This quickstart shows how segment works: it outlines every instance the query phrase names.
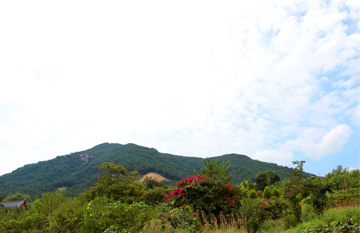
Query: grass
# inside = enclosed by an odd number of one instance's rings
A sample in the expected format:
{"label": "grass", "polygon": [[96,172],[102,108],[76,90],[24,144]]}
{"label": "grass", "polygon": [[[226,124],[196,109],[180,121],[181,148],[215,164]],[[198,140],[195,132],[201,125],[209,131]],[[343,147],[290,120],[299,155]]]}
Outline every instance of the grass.
{"label": "grass", "polygon": [[304,216],[312,220],[305,221],[299,224],[294,228],[288,230],[283,232],[289,233],[292,232],[360,232],[360,213],[358,207],[345,207],[341,208],[326,210],[323,215],[319,216],[312,215],[312,219],[311,216]]}
{"label": "grass", "polygon": [[[295,228],[285,229],[284,219],[268,220],[262,223],[258,232],[261,233],[291,233],[304,232],[308,233],[315,232],[360,232],[360,210],[359,201],[353,206],[341,206],[337,208],[332,208],[326,211],[320,216],[315,213],[314,212],[310,205],[304,204],[302,212],[303,214],[303,222],[299,223]],[[218,223],[212,222],[208,225],[215,226],[211,228],[207,227],[201,232],[208,233],[247,233],[243,223],[241,229],[234,227],[234,223],[229,220],[229,222],[223,221]],[[154,233],[161,232],[174,232],[170,227],[161,228],[161,224],[153,227],[152,229],[148,229],[144,232]],[[191,232],[187,229],[178,229],[177,232],[184,233]],[[238,218],[236,222],[240,221]]]}
{"label": "grass", "polygon": [[[321,232],[360,232],[360,212],[358,207],[345,207],[341,208],[326,210],[323,215],[319,216],[310,212],[304,217],[306,220],[295,227],[289,229],[285,229],[283,219],[275,220],[271,220],[264,222],[258,232],[261,233],[278,233],[282,232],[286,233]],[[248,232],[243,229],[229,228],[224,228],[220,226],[218,229],[212,230],[206,230],[203,232],[210,233],[243,233]],[[186,231],[179,231],[181,232],[187,232]]]}

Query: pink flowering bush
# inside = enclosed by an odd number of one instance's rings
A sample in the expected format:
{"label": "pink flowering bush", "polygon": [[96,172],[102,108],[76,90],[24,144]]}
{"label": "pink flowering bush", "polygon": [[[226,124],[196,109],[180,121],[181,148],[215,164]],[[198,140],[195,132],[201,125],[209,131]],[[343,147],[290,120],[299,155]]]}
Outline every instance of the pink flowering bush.
{"label": "pink flowering bush", "polygon": [[237,189],[233,185],[229,184],[224,184],[219,181],[212,180],[209,175],[205,176],[198,175],[189,177],[176,183],[175,186],[170,195],[166,195],[165,198],[167,200],[174,203],[175,206],[179,207],[184,205],[188,205],[192,207],[195,211],[204,212],[208,216],[213,215],[218,217],[222,211],[225,216],[230,214],[238,209],[240,205],[240,194],[241,190]]}

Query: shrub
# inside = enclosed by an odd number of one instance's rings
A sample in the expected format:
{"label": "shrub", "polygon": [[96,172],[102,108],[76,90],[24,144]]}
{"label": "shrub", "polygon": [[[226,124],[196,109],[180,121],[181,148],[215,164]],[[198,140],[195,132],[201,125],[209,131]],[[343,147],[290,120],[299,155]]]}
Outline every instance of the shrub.
{"label": "shrub", "polygon": [[105,229],[108,233],[110,230],[115,231],[138,232],[144,227],[146,221],[152,218],[148,210],[148,206],[142,202],[130,204],[126,204],[119,201],[113,202],[105,197],[101,197],[95,199],[88,204],[84,217],[84,230],[87,232],[104,232]]}
{"label": "shrub", "polygon": [[86,203],[85,203],[79,198],[67,198],[63,203],[63,204],[53,211],[53,213],[48,217],[49,225],[49,232],[77,232],[81,231],[82,223],[85,210]]}
{"label": "shrub", "polygon": [[310,194],[310,198],[307,200],[312,206],[317,214],[322,214],[326,206],[328,206],[327,202],[328,198],[326,194],[328,192],[332,192],[331,188],[332,188],[333,184],[328,182],[323,178],[318,177],[320,178],[315,178],[307,180],[304,185],[304,188],[306,188],[308,193]]}
{"label": "shrub", "polygon": [[287,206],[285,202],[281,199],[277,199],[273,199],[272,200],[268,199],[264,199],[263,201],[263,205],[262,207],[264,211],[264,218],[269,219],[277,219],[282,217],[283,215],[284,210],[286,210]]}
{"label": "shrub", "polygon": [[291,215],[292,214],[296,217],[296,222],[300,222],[301,220],[301,207],[300,202],[302,199],[302,189],[303,185],[302,184],[298,186],[294,185],[290,183],[284,190],[284,198],[288,201],[290,212],[291,214],[286,214],[290,219],[289,218],[289,222],[293,223],[293,216]]}
{"label": "shrub", "polygon": [[288,212],[289,213],[285,214],[284,221],[284,225],[286,229],[291,228],[289,227],[294,227],[296,226],[298,222],[298,218],[297,217],[294,213]]}
{"label": "shrub", "polygon": [[161,187],[157,187],[157,188],[145,190],[145,191],[141,199],[147,204],[150,205],[155,206],[160,203],[164,200],[164,195],[168,193],[169,191],[169,189]]}
{"label": "shrub", "polygon": [[200,175],[187,178],[175,184],[175,187],[170,195],[166,195],[166,199],[174,202],[175,206],[179,207],[185,204],[189,205],[195,210],[203,211],[207,216],[214,215],[218,218],[221,212],[226,216],[230,215],[234,211],[238,209],[240,205],[240,195],[241,190],[236,189],[233,185],[229,184],[222,184],[221,181],[212,180],[209,176],[203,176]]}
{"label": "shrub", "polygon": [[258,229],[262,220],[263,213],[262,215],[261,211],[263,211],[262,202],[258,199],[249,198],[245,198],[241,200],[241,206],[239,210],[241,217],[245,220],[246,224],[246,226],[249,232],[256,232]]}
{"label": "shrub", "polygon": [[280,190],[275,187],[274,187],[272,191],[272,194],[273,196],[278,198],[281,197],[282,194]]}
{"label": "shrub", "polygon": [[258,198],[258,195],[255,190],[251,190],[249,194],[249,197],[253,199],[254,199]]}
{"label": "shrub", "polygon": [[272,194],[269,187],[267,186],[266,186],[263,193],[263,198],[268,199],[266,198],[271,198]]}
{"label": "shrub", "polygon": [[151,221],[147,223],[144,229],[146,230],[151,228],[153,225],[157,225],[161,224],[162,229],[171,229],[171,233],[177,231],[181,229],[186,229],[186,232],[200,232],[203,227],[202,226],[199,214],[199,212],[194,212],[190,205],[185,205],[180,207],[176,207],[170,204],[170,205],[164,207],[164,208],[158,215],[156,219],[152,219]]}

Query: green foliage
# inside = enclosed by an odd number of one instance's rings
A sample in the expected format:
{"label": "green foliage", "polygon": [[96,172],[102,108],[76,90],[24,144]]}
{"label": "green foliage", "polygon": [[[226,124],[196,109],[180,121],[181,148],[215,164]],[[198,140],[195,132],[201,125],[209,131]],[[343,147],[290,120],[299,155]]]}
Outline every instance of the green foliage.
{"label": "green foliage", "polygon": [[[301,184],[297,185],[293,183],[289,182],[284,190],[284,198],[288,201],[289,205],[289,210],[287,213],[286,217],[289,224],[289,226],[293,226],[294,223],[297,223],[301,221],[301,207],[300,203],[303,198],[304,198],[303,193],[303,189],[302,191],[303,185]],[[294,215],[296,220],[295,222],[294,220]]]}
{"label": "green foliage", "polygon": [[255,189],[255,186],[251,180],[247,180],[240,183],[240,184],[244,190],[245,189],[250,190]]}
{"label": "green foliage", "polygon": [[304,189],[304,180],[303,165],[306,161],[293,161],[292,164],[297,165],[294,170],[293,175],[290,179],[286,181],[285,185],[284,194],[284,198],[288,201],[289,205],[289,209],[285,217],[285,223],[289,226],[293,226],[300,222],[302,216],[300,203],[302,199],[306,197],[308,193],[306,189]]}
{"label": "green foliage", "polygon": [[305,162],[306,161],[292,161],[293,164],[297,166],[296,167],[294,170],[293,174],[293,178],[298,179],[296,180],[301,180],[305,178],[303,167],[303,166]]}
{"label": "green foliage", "polygon": [[327,202],[328,200],[327,193],[332,191],[333,184],[329,182],[326,181],[326,179],[319,177],[315,178],[314,176],[314,178],[306,180],[304,184],[304,189],[309,193],[310,197],[310,198],[306,200],[311,204],[315,211],[318,215],[322,214],[324,210],[328,205]]}
{"label": "green foliage", "polygon": [[291,229],[291,232],[309,232],[307,233],[314,232],[360,232],[360,213],[358,207],[345,207],[347,208],[333,209],[325,212],[323,215],[310,218],[308,219],[310,220],[298,225],[295,229]]}
{"label": "green foliage", "polygon": [[256,191],[255,190],[251,190],[249,194],[249,197],[253,199],[259,198],[258,197],[258,195]]}
{"label": "green foliage", "polygon": [[272,191],[272,196],[277,197],[278,198],[282,196],[282,193],[279,189],[278,190],[275,186]]}
{"label": "green foliage", "polygon": [[202,228],[199,212],[194,212],[191,206],[187,205],[176,207],[168,205],[158,214],[157,218],[149,222],[145,228],[145,230],[152,227],[150,226],[157,223],[161,223],[163,230],[166,226],[170,226],[171,231],[173,232],[177,231],[181,229],[186,229],[187,232],[200,232]]}
{"label": "green foliage", "polygon": [[[86,191],[97,182],[97,178],[105,173],[103,170],[98,170],[98,166],[105,162],[112,162],[115,164],[120,164],[128,171],[134,170],[143,175],[150,172],[155,172],[165,177],[170,180],[168,184],[173,184],[177,181],[193,175],[193,170],[199,171],[203,163],[201,158],[196,158],[160,153],[156,149],[143,147],[133,144],[129,144],[125,145],[117,144],[104,143],[87,150],[57,157],[51,160],[28,165],[18,169],[11,173],[0,176],[0,196],[8,195],[12,195],[16,193],[27,193],[33,200],[35,196],[40,196],[45,192],[52,192],[62,188],[66,188],[66,196],[75,196]],[[260,172],[268,170],[275,171],[283,179],[289,178],[293,170],[287,167],[279,166],[274,164],[253,160],[244,155],[234,154],[228,154],[212,158],[218,160],[221,165],[225,161],[230,161],[231,166],[228,174],[233,176],[232,183],[236,184],[246,180],[253,180],[256,175]]]}
{"label": "green foliage", "polygon": [[[358,205],[360,192],[358,188],[350,188],[346,190],[337,190],[335,194],[329,193],[333,185],[331,178],[347,173],[342,169],[336,169],[343,172],[334,174],[329,179],[320,177],[304,179],[299,172],[290,179],[273,187],[272,194],[269,186],[265,187],[264,192],[252,190],[249,182],[243,182],[235,186],[230,184],[223,184],[221,180],[214,180],[207,176],[193,176],[177,182],[171,193],[166,195],[168,202],[160,204],[163,194],[169,191],[167,186],[153,180],[142,183],[137,182],[138,172],[129,172],[124,168],[111,163],[104,163],[100,168],[106,173],[98,179],[102,183],[96,191],[96,187],[80,197],[72,198],[66,197],[64,192],[45,193],[31,204],[27,210],[16,208],[0,209],[0,232],[120,232],[238,232],[238,227],[249,232],[283,232],[287,227],[289,232],[356,232],[360,230],[359,226],[360,214],[357,207],[332,210],[326,210],[325,206],[330,208],[329,199],[339,207],[346,201],[353,205]],[[134,198],[134,192],[126,192],[133,185],[139,185],[141,195]],[[95,193],[94,198],[88,201],[83,197],[90,198],[89,193]],[[111,186],[124,188],[121,192]],[[278,195],[284,187],[284,196]],[[129,183],[129,187],[121,186]],[[131,201],[137,197],[139,201]],[[120,193],[121,198],[115,199]],[[106,185],[113,188],[107,189]]]}
{"label": "green foliage", "polygon": [[43,194],[41,200],[35,200],[36,204],[34,208],[37,212],[45,215],[46,216],[50,215],[54,209],[59,208],[57,207],[61,206],[65,199],[65,193],[63,192],[56,192],[52,193],[48,192]]}
{"label": "green foliage", "polygon": [[274,198],[276,199],[271,199],[263,200],[263,202],[267,208],[265,208],[266,212],[266,216],[267,218],[276,219],[280,218],[284,216],[284,213],[288,207],[286,203],[283,199],[279,198]]}
{"label": "green foliage", "polygon": [[113,163],[108,163],[106,162],[99,166],[99,170],[105,170],[107,173],[102,176],[98,177],[98,182],[87,192],[83,195],[89,200],[103,196],[109,198],[122,201],[124,203],[129,203],[140,200],[142,195],[144,191],[144,187],[141,183],[137,182],[139,176],[139,172],[129,172],[124,168]]}
{"label": "green foliage", "polygon": [[271,186],[269,185],[275,184],[275,183],[280,181],[280,178],[276,172],[270,171],[264,171],[266,172],[262,172],[256,175],[255,179],[256,185],[256,189],[262,191],[267,186]]}
{"label": "green foliage", "polygon": [[0,232],[77,232],[81,229],[82,217],[84,212],[82,207],[84,203],[78,198],[70,199],[66,199],[63,193],[55,192],[57,193],[43,193],[42,198],[34,201],[33,205],[28,205],[28,210],[24,210],[19,208],[9,208],[0,210]]}
{"label": "green foliage", "polygon": [[[199,173],[203,176],[210,176],[212,180],[216,181],[220,181],[223,184],[229,184],[232,178],[232,175],[229,175],[230,161],[225,162],[224,160],[221,165],[220,167],[219,160],[217,159],[210,160],[209,158],[205,158],[207,159],[203,159],[204,167],[201,168],[201,173]],[[194,171],[194,176],[197,176],[196,171]]]}
{"label": "green foliage", "polygon": [[147,204],[153,206],[155,206],[162,202],[164,200],[164,196],[167,194],[169,194],[171,190],[169,188],[165,187],[156,187],[154,188],[145,190],[141,198],[141,200],[145,202]]}
{"label": "green foliage", "polygon": [[297,216],[292,212],[286,212],[284,219],[284,225],[286,229],[291,228],[289,227],[294,227],[298,224],[299,220],[298,221],[298,216]]}
{"label": "green foliage", "polygon": [[8,196],[4,198],[4,201],[10,201],[25,200],[28,202],[31,202],[32,201],[30,196],[28,194],[16,193],[16,194]]}
{"label": "green foliage", "polygon": [[354,188],[359,188],[360,186],[360,173],[359,169],[350,170],[346,169],[343,169],[342,166],[338,166],[336,170],[335,168],[332,172],[329,173],[325,176],[327,180],[328,180],[334,184],[334,190],[342,190]]}
{"label": "green foliage", "polygon": [[145,187],[145,189],[164,188],[167,186],[161,181],[157,181],[157,180],[150,177],[148,177],[143,181],[142,182]]}
{"label": "green foliage", "polygon": [[240,214],[242,218],[246,219],[247,228],[249,232],[256,232],[260,226],[262,219],[262,213],[261,215],[262,207],[262,203],[259,199],[249,198],[245,198],[241,200],[241,206],[239,209]]}
{"label": "green foliage", "polygon": [[266,186],[263,193],[263,198],[271,198],[272,194],[272,193],[269,187],[267,186]]}
{"label": "green foliage", "polygon": [[174,201],[175,206],[179,207],[185,205],[183,204],[190,205],[194,210],[198,210],[205,213],[208,216],[213,215],[218,218],[221,212],[225,215],[229,215],[239,207],[240,201],[240,194],[241,190],[236,189],[234,185],[228,184],[224,184],[220,181],[213,180],[208,176],[204,176],[198,175],[197,177],[193,176],[183,180],[176,183],[174,188],[171,194],[167,196],[167,200]]}
{"label": "green foliage", "polygon": [[114,202],[105,197],[98,197],[90,202],[86,208],[86,211],[84,217],[84,228],[85,232],[138,232],[145,226],[145,222],[149,221],[152,217],[151,212],[146,204],[142,202],[129,204],[126,204],[119,201]]}
{"label": "green foliage", "polygon": [[49,225],[49,232],[78,232],[83,230],[82,223],[83,221],[84,211],[86,204],[79,198],[66,198],[58,207],[54,209],[52,213],[47,217]]}

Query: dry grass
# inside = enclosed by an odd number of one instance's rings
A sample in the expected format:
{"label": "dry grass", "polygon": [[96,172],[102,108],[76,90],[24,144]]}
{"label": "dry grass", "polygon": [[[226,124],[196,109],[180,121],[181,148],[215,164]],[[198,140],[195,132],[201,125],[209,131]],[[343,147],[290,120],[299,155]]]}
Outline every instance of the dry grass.
{"label": "dry grass", "polygon": [[66,190],[68,188],[66,187],[65,187],[58,188],[58,192],[59,190],[60,192]]}
{"label": "dry grass", "polygon": [[[202,213],[202,217],[204,222],[204,228],[205,228],[203,232],[207,232],[211,233],[218,232],[228,232],[226,233],[235,232],[247,232],[247,226],[246,219],[240,218],[239,214],[235,217],[233,213],[232,213],[231,217],[227,220],[223,214],[221,212],[219,220],[213,215],[212,216],[211,214],[209,218],[206,218],[206,216],[203,211]],[[209,221],[207,220],[210,219]]]}
{"label": "dry grass", "polygon": [[[221,213],[219,220],[212,214],[208,219],[203,212],[202,216],[204,223],[204,229],[200,232],[207,233],[247,233],[246,219],[241,219],[239,215],[235,216],[233,215],[227,220],[224,215]],[[164,227],[162,225],[159,220],[149,225],[144,229],[143,229],[142,233],[171,233],[175,230],[171,227],[170,223],[166,223]],[[183,233],[187,233],[192,232],[188,229],[176,229],[176,232]]]}
{"label": "dry grass", "polygon": [[143,176],[140,180],[140,182],[143,182],[145,179],[150,178],[151,178],[157,181],[167,181],[169,180],[164,177],[156,173],[150,172],[152,173],[149,173]]}

